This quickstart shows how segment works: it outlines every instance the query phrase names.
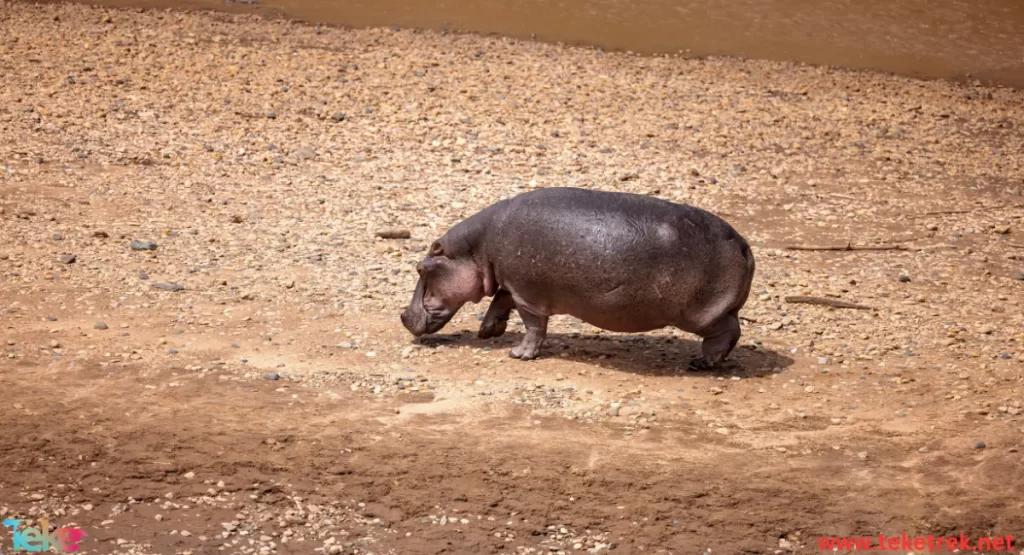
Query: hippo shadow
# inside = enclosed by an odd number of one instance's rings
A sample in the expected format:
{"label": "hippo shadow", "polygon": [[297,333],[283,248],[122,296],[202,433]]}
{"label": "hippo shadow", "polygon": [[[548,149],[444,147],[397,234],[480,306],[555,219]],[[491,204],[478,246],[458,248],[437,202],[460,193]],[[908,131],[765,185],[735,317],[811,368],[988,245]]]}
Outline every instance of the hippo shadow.
{"label": "hippo shadow", "polygon": [[[687,368],[691,359],[700,355],[701,342],[697,340],[642,334],[611,334],[591,335],[576,333],[549,333],[536,361],[558,359],[589,363],[606,369],[652,376],[676,376],[683,375],[717,377],[724,376],[759,377],[779,373],[795,362],[792,358],[761,346],[739,344],[719,367],[709,370],[694,370]],[[485,340],[477,337],[475,331],[461,331],[449,334],[436,334],[421,337],[418,342],[424,346],[457,345],[506,352],[523,339],[523,332],[509,331],[499,337]],[[520,364],[527,364],[532,361],[513,361]]]}

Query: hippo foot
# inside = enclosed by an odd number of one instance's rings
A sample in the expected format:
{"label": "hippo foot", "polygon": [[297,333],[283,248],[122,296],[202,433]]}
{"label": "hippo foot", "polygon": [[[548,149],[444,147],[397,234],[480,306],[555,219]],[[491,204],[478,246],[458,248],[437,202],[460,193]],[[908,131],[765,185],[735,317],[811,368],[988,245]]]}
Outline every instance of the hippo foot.
{"label": "hippo foot", "polygon": [[509,355],[511,358],[515,358],[521,360],[532,360],[537,358],[540,350],[539,347],[526,345],[521,343],[515,346],[510,350]]}
{"label": "hippo foot", "polygon": [[489,321],[485,320],[478,331],[478,337],[482,339],[488,339],[501,336],[505,333],[507,326],[507,319],[503,320]]}
{"label": "hippo foot", "polygon": [[715,368],[716,362],[707,357],[701,356],[691,360],[687,369],[699,371],[706,371]]}

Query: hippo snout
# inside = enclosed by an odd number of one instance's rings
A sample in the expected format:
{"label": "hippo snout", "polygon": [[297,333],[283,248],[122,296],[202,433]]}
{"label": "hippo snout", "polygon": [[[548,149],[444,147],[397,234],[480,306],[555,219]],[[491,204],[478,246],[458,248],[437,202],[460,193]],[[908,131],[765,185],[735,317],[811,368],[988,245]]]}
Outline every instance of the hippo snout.
{"label": "hippo snout", "polygon": [[400,314],[400,320],[405,328],[416,337],[419,337],[426,332],[426,319],[421,315],[418,317],[412,313],[414,308],[411,306]]}

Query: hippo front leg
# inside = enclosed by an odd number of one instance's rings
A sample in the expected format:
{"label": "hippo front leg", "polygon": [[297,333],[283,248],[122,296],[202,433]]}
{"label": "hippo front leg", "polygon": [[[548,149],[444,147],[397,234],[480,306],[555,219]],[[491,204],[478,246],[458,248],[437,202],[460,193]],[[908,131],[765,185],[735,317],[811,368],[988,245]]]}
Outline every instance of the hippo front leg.
{"label": "hippo front leg", "polygon": [[478,335],[481,339],[487,339],[500,336],[505,333],[510,316],[511,310],[515,308],[515,304],[510,292],[503,290],[499,290],[494,296],[481,324]]}
{"label": "hippo front leg", "polygon": [[545,338],[549,318],[546,316],[539,316],[529,312],[525,311],[521,308],[517,308],[526,329],[525,337],[520,343],[512,348],[510,352],[511,357],[523,360],[528,360],[535,359],[538,355]]}

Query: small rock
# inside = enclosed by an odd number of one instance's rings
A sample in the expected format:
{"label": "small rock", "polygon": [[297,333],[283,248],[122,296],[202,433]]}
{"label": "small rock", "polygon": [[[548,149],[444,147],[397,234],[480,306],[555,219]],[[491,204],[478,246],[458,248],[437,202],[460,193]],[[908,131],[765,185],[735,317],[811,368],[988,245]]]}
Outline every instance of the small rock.
{"label": "small rock", "polygon": [[159,282],[153,284],[153,288],[166,291],[181,291],[186,288],[182,285],[171,282]]}
{"label": "small rock", "polygon": [[130,244],[131,250],[157,250],[157,243],[150,241],[145,241],[133,240]]}
{"label": "small rock", "polygon": [[975,449],[982,449],[986,448],[986,443],[983,441],[979,441],[974,444]]}
{"label": "small rock", "polygon": [[1002,226],[996,226],[993,231],[997,234],[999,234],[1004,235],[1009,233],[1011,229],[1010,227],[1005,225],[1000,225]]}
{"label": "small rock", "polygon": [[911,278],[909,276],[905,275],[900,275],[899,277],[899,281],[905,283],[911,282]]}
{"label": "small rock", "polygon": [[109,328],[107,324],[101,321],[100,322],[96,322],[94,325],[94,329],[101,330],[106,330]]}
{"label": "small rock", "polygon": [[332,120],[336,122],[339,122],[343,121],[347,119],[347,115],[346,114],[341,112],[337,112],[332,115]]}
{"label": "small rock", "polygon": [[398,228],[390,228],[376,231],[375,236],[386,239],[408,239],[412,236],[410,230]]}
{"label": "small rock", "polygon": [[857,457],[862,460],[866,460],[868,458],[868,454],[865,450],[861,452],[857,453]]}
{"label": "small rock", "polygon": [[307,146],[298,148],[293,154],[298,160],[303,161],[310,160],[316,157],[316,151],[312,148]]}
{"label": "small rock", "polygon": [[263,377],[267,380],[275,381],[280,379],[280,377],[278,373],[268,373]]}
{"label": "small rock", "polygon": [[108,238],[109,236],[108,232],[102,231],[96,231],[91,235],[95,238]]}
{"label": "small rock", "polygon": [[64,236],[63,235],[59,233],[55,233],[54,235],[53,233],[52,239],[56,241],[60,241],[64,240]]}
{"label": "small rock", "polygon": [[138,277],[142,280],[147,280],[149,279],[149,275],[146,271],[142,270],[141,269],[138,273]]}
{"label": "small rock", "polygon": [[1015,272],[1011,275],[1012,279],[1020,281],[1024,281],[1024,273],[1020,272]]}
{"label": "small rock", "polygon": [[620,407],[618,406],[612,406],[607,410],[607,414],[610,416],[619,416],[620,411]]}
{"label": "small rock", "polygon": [[75,263],[77,259],[76,255],[72,254],[65,254],[60,257],[60,262],[64,264],[71,264]]}

